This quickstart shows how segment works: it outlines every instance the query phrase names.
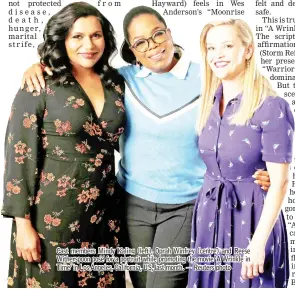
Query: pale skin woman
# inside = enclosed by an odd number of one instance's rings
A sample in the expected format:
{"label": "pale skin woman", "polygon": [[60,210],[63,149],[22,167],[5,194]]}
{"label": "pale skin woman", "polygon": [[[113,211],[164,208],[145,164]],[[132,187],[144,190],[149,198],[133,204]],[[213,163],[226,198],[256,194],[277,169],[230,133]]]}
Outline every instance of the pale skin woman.
{"label": "pale skin woman", "polygon": [[[230,25],[221,25],[212,28],[208,31],[206,40],[207,52],[207,62],[216,77],[221,80],[223,87],[223,95],[220,106],[220,115],[222,116],[229,102],[239,94],[243,89],[245,69],[247,65],[247,61],[253,56],[254,48],[252,44],[245,46],[242,42],[234,26]],[[287,190],[288,182],[289,163],[281,163],[265,162],[271,183],[266,197],[262,214],[257,227],[248,248],[250,252],[247,256],[249,261],[244,261],[242,265],[241,275],[243,279],[253,278],[264,272],[265,249],[266,243],[273,228],[281,209],[282,204]]]}
{"label": "pale skin woman", "polygon": [[[105,46],[105,42],[100,21],[94,16],[80,17],[74,24],[66,38],[65,43],[67,54],[72,65],[72,74],[87,94],[98,116],[101,114],[104,104],[104,96],[103,89],[99,75],[94,71],[93,66],[101,57],[104,51]],[[41,249],[39,236],[33,227],[30,220],[16,217],[17,232],[16,243],[17,252],[18,256],[29,262],[40,262],[41,254]]]}

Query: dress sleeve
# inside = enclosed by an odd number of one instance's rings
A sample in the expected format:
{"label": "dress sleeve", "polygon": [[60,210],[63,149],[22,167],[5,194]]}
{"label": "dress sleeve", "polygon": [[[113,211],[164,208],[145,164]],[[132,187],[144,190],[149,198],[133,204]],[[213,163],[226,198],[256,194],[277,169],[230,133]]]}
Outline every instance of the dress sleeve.
{"label": "dress sleeve", "polygon": [[121,124],[118,128],[116,133],[109,133],[107,138],[110,143],[114,148],[117,152],[120,152],[119,147],[119,139],[122,134],[124,130],[125,120],[125,108],[124,104],[125,86],[125,80],[123,76],[119,74],[118,73],[117,77],[114,77],[112,84],[112,88],[117,97],[116,102],[115,100],[116,107],[115,105],[117,112],[114,114],[117,115],[119,120],[120,120]]}
{"label": "dress sleeve", "polygon": [[263,105],[261,122],[262,134],[262,159],[267,162],[284,163],[292,163],[292,149],[293,141],[294,123],[294,119],[288,103],[283,98],[277,97],[269,97]]}
{"label": "dress sleeve", "polygon": [[34,199],[38,184],[38,170],[43,158],[43,154],[41,132],[45,107],[44,95],[33,95],[25,90],[19,90],[13,102],[5,137],[5,159],[3,204],[1,214],[7,217],[13,217],[30,218],[30,207],[34,204]]}

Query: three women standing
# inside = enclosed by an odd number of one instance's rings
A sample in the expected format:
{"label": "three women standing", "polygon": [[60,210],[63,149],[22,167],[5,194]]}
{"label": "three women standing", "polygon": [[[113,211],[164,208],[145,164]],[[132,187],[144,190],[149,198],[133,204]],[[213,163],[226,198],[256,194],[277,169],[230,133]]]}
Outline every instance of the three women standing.
{"label": "three women standing", "polygon": [[[119,167],[118,182],[126,191],[126,221],[131,247],[135,248],[140,247],[163,247],[190,247],[191,222],[195,200],[202,184],[205,168],[198,151],[197,136],[195,126],[201,91],[200,67],[188,59],[185,53],[177,53],[171,34],[162,16],[154,10],[148,7],[140,6],[129,11],[124,20],[124,31],[126,40],[122,48],[122,58],[132,64],[119,70],[126,80],[125,102],[127,117],[126,129],[120,141],[120,150],[122,157]],[[134,287],[185,287],[187,283],[187,271],[168,272],[132,272],[132,279]],[[29,72],[26,77],[29,82],[33,79],[35,84],[35,72]],[[33,66],[33,71],[40,69]]]}

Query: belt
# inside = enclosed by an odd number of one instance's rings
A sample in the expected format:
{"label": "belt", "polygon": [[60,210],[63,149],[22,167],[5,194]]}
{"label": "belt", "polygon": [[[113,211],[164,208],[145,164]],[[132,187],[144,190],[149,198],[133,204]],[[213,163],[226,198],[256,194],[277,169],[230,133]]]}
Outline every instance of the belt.
{"label": "belt", "polygon": [[233,183],[248,182],[253,183],[254,181],[252,177],[241,179],[227,179],[221,176],[215,177],[211,176],[207,172],[205,176],[209,182],[210,189],[205,193],[206,197],[214,201],[217,199],[220,194],[224,192],[226,196],[226,206],[228,209],[232,209],[237,208],[238,204],[238,197]]}

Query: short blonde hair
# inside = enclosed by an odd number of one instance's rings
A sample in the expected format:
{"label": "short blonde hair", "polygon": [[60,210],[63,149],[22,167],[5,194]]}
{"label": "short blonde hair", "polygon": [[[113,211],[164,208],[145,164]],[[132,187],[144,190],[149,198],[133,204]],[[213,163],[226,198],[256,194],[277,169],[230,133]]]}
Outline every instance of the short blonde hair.
{"label": "short blonde hair", "polygon": [[203,76],[202,85],[202,98],[201,111],[198,126],[198,131],[200,134],[209,117],[213,104],[215,94],[218,87],[221,83],[221,80],[214,75],[206,60],[207,54],[206,40],[208,31],[215,26],[228,25],[235,27],[236,31],[244,46],[247,47],[252,44],[253,48],[253,53],[247,64],[245,62],[245,69],[243,91],[242,90],[243,95],[239,109],[233,116],[230,121],[232,124],[241,125],[245,125],[247,122],[253,115],[256,110],[267,96],[276,96],[276,92],[272,88],[269,82],[259,71],[256,64],[254,52],[254,37],[250,27],[246,22],[240,19],[230,19],[226,21],[216,21],[208,23],[203,29],[201,33],[200,40],[202,59],[202,78]]}

